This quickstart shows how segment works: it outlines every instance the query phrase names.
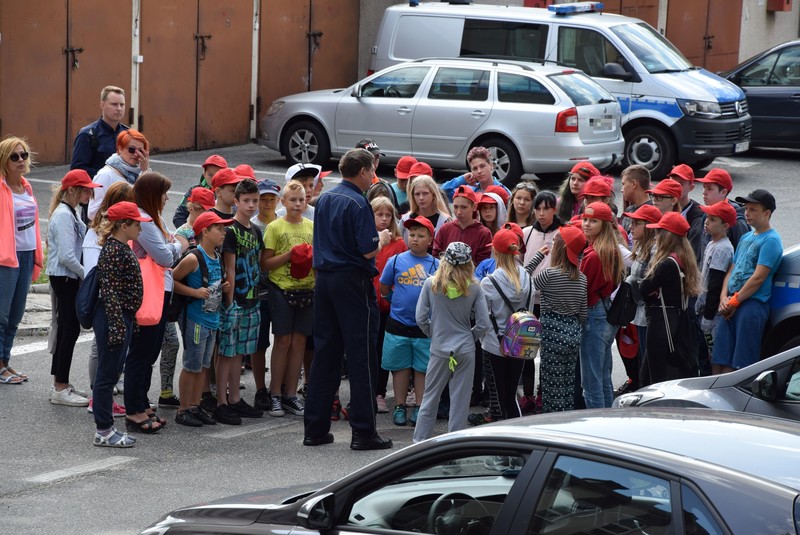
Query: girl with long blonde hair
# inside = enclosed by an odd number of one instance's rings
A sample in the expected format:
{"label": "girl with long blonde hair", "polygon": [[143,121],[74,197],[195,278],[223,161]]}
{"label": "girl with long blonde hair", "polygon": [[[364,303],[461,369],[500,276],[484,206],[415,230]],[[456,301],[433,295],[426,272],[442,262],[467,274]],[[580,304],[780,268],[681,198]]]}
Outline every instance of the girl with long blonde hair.
{"label": "girl with long blonde hair", "polygon": [[[402,223],[412,217],[419,215],[426,217],[433,224],[435,232],[443,225],[452,220],[451,213],[442,193],[432,177],[425,175],[419,175],[408,185],[408,198],[410,211],[402,217]],[[408,244],[408,230],[403,227],[403,238]]]}

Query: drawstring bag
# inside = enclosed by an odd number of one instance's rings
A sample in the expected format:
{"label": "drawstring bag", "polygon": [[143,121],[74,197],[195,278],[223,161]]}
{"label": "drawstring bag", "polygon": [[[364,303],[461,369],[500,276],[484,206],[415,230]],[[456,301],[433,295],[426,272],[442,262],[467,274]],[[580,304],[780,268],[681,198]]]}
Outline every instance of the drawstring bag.
{"label": "drawstring bag", "polygon": [[159,265],[149,256],[138,259],[141,271],[144,291],[142,304],[136,314],[136,321],[139,326],[153,326],[159,324],[161,319],[164,305],[165,281],[165,268]]}

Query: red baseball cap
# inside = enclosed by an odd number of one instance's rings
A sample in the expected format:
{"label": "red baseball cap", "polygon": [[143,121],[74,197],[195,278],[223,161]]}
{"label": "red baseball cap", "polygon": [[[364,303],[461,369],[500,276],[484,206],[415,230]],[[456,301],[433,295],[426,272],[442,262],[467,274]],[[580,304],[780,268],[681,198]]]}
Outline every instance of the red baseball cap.
{"label": "red baseball cap", "polygon": [[129,219],[144,222],[151,222],[153,218],[142,216],[138,207],[135,203],[128,201],[121,201],[108,208],[107,215],[108,219],[112,221],[117,221]]}
{"label": "red baseball cap", "polygon": [[234,185],[239,183],[243,179],[237,175],[234,170],[229,168],[225,168],[216,172],[212,178],[212,188],[215,189],[227,185],[232,184]]}
{"label": "red baseball cap", "polygon": [[433,176],[433,171],[430,165],[424,162],[418,161],[412,165],[408,173],[408,177],[411,178],[422,175]]}
{"label": "red baseball cap", "polygon": [[647,224],[646,228],[659,228],[680,236],[686,236],[690,228],[689,223],[681,213],[677,212],[668,212],[663,214],[661,220],[657,223]]}
{"label": "red baseball cap", "polygon": [[586,182],[581,192],[581,197],[591,196],[596,197],[610,197],[612,194],[612,189],[611,184],[613,184],[613,177],[594,176]]}
{"label": "red baseball cap", "polygon": [[215,206],[215,195],[209,190],[201,186],[197,186],[192,189],[190,195],[187,200],[193,203],[200,204],[204,209],[208,210]]}
{"label": "red baseball cap", "polygon": [[79,187],[92,188],[103,187],[99,184],[93,183],[91,178],[85,170],[81,169],[75,169],[70,171],[62,178],[61,185],[61,189],[65,190],[71,187]]}
{"label": "red baseball cap", "polygon": [[733,227],[736,223],[737,215],[736,211],[727,200],[723,200],[710,206],[699,205],[701,210],[708,215],[720,217],[724,223],[726,223],[729,227]]}
{"label": "red baseball cap", "polygon": [[399,179],[408,179],[409,177],[410,171],[413,166],[418,161],[412,156],[407,155],[400,158],[396,165],[395,170],[396,177]]}
{"label": "red baseball cap", "polygon": [[463,197],[470,201],[474,204],[478,204],[478,198],[476,193],[470,186],[458,186],[453,196],[453,200],[458,197]]}
{"label": "red baseball cap", "polygon": [[609,206],[603,202],[594,202],[585,207],[582,217],[584,219],[597,219],[612,222],[613,220],[613,214]]}
{"label": "red baseball cap", "polygon": [[570,224],[559,227],[559,233],[565,244],[567,256],[570,262],[577,266],[579,265],[579,258],[586,246],[586,237],[582,230],[576,226]]}
{"label": "red baseball cap", "polygon": [[199,237],[203,230],[215,224],[229,225],[233,223],[233,219],[221,219],[218,214],[212,211],[202,213],[197,217],[192,226],[192,230],[194,231],[196,237]]}
{"label": "red baseball cap", "polygon": [[506,222],[503,226],[502,228],[505,229],[510,230],[517,234],[519,238],[523,238],[524,236],[522,228],[517,224],[512,222]]}
{"label": "red baseball cap", "polygon": [[680,183],[674,180],[668,178],[661,181],[652,189],[646,192],[655,195],[661,195],[671,197],[678,199],[682,196],[682,187]]}
{"label": "red baseball cap", "polygon": [[719,168],[711,168],[704,178],[697,179],[698,182],[705,183],[714,183],[725,189],[730,193],[733,188],[732,178],[728,172]]}
{"label": "red baseball cap", "polygon": [[660,210],[651,204],[643,204],[634,211],[632,212],[626,212],[623,214],[633,219],[642,220],[652,223],[656,223],[660,221],[662,214]]}
{"label": "red baseball cap", "polygon": [[485,189],[483,193],[494,193],[498,195],[502,200],[505,205],[507,205],[509,201],[510,197],[509,192],[503,187],[498,185],[492,184]]}
{"label": "red baseball cap", "polygon": [[482,204],[492,204],[497,205],[497,199],[496,199],[490,195],[483,193],[480,197],[477,204],[479,205]]}
{"label": "red baseball cap", "polygon": [[667,178],[671,178],[675,176],[683,180],[690,182],[694,182],[695,180],[694,173],[691,167],[685,164],[680,164],[672,168]]}
{"label": "red baseball cap", "polygon": [[431,221],[426,217],[418,215],[414,217],[411,217],[403,222],[403,226],[408,229],[410,229],[415,226],[422,226],[426,228],[430,233],[431,237],[433,237],[435,233],[434,227]]}
{"label": "red baseball cap", "polygon": [[307,243],[302,243],[292,247],[290,254],[290,273],[292,278],[297,279],[302,279],[307,277],[311,271],[313,260],[313,249],[311,245]]}
{"label": "red baseball cap", "polygon": [[227,168],[228,166],[227,162],[222,156],[214,154],[208,157],[202,166],[205,169],[207,166],[212,165],[222,168]]}
{"label": "red baseball cap", "polygon": [[254,169],[250,165],[244,164],[240,164],[233,169],[236,175],[243,179],[248,178],[254,180],[256,180]]}
{"label": "red baseball cap", "polygon": [[518,235],[513,230],[503,228],[498,230],[492,241],[492,246],[495,251],[504,254],[511,254],[516,255],[520,254],[520,240]]}
{"label": "red baseball cap", "polygon": [[582,161],[575,164],[571,170],[569,174],[578,174],[582,176],[586,180],[587,180],[594,176],[600,175],[600,172],[594,165],[587,161]]}

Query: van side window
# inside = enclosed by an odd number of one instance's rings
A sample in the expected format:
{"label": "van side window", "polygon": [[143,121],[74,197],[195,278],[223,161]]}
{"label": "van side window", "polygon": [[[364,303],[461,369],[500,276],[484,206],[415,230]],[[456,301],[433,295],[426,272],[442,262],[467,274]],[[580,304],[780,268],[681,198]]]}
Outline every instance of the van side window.
{"label": "van side window", "polygon": [[430,69],[429,67],[415,66],[397,69],[372,79],[364,84],[362,88],[362,97],[410,98],[414,97],[419,87]]}
{"label": "van side window", "polygon": [[547,38],[548,24],[538,24],[470,19],[465,19],[460,54],[462,56],[505,56],[523,59],[544,59]]}
{"label": "van side window", "polygon": [[623,56],[618,51],[614,45],[598,32],[589,29],[565,27],[559,28],[558,57],[559,62],[582,70],[590,76],[602,76],[605,64],[614,61],[624,67]]}
{"label": "van side window", "polygon": [[485,101],[488,97],[489,72],[484,70],[441,67],[435,76],[428,95],[429,99],[476,101]]}
{"label": "van side window", "polygon": [[548,89],[535,79],[526,76],[504,73],[498,73],[498,101],[504,102],[534,104],[540,104],[551,105],[555,103],[555,99]]}

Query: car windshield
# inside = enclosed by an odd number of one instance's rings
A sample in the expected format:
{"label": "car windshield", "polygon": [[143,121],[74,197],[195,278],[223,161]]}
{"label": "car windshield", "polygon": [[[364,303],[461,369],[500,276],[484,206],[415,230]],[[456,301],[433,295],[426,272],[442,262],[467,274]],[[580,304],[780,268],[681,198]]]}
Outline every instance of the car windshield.
{"label": "car windshield", "polygon": [[615,99],[611,93],[587,76],[579,72],[571,71],[564,71],[563,73],[551,75],[548,77],[565,92],[571,99],[576,106],[581,106],[599,104],[613,102]]}
{"label": "car windshield", "polygon": [[622,40],[650,73],[681,72],[692,68],[691,64],[672,44],[646,23],[637,23],[635,24],[625,24],[612,27],[612,31]]}

